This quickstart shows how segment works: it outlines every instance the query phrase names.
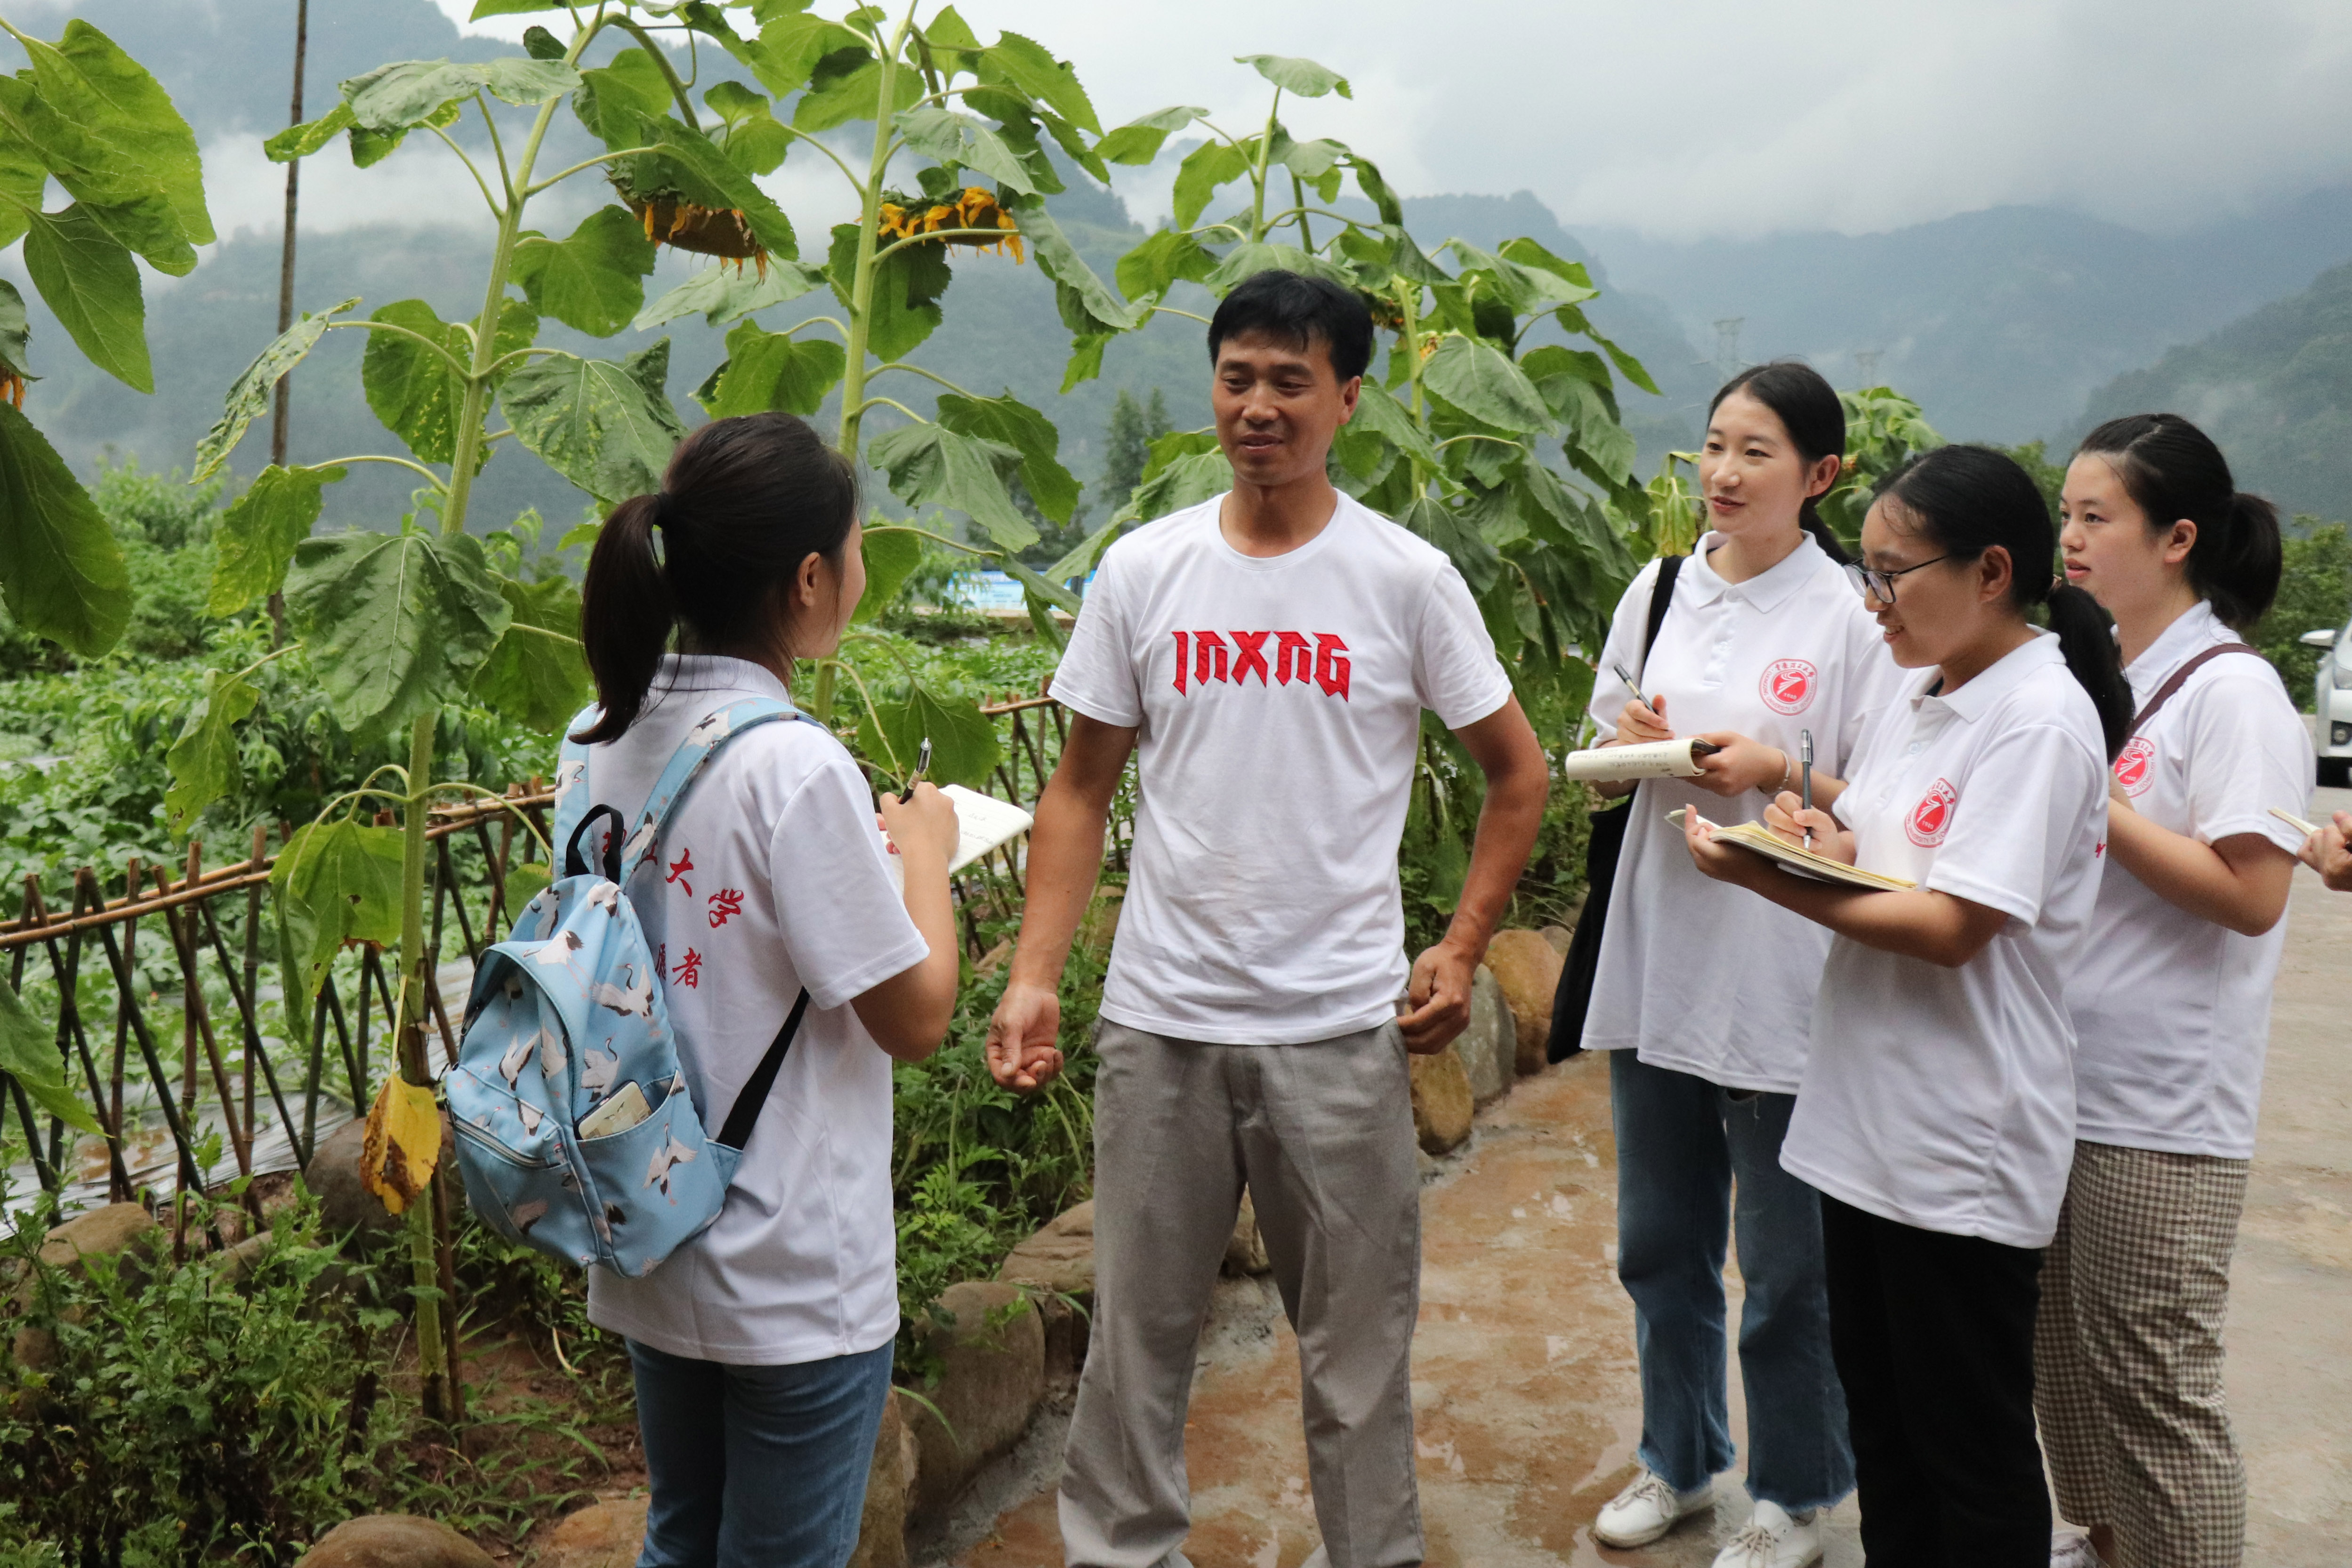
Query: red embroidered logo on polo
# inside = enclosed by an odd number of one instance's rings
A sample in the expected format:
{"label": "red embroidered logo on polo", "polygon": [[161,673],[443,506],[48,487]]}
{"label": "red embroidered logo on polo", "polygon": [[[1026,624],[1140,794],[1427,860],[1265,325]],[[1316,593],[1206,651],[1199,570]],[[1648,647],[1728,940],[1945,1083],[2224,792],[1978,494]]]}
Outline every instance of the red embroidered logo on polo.
{"label": "red embroidered logo on polo", "polygon": [[1949,781],[1939,778],[1909,813],[1905,823],[1906,835],[1914,843],[1922,847],[1933,847],[1941,843],[1946,837],[1958,800],[1957,790]]}
{"label": "red embroidered logo on polo", "polygon": [[2152,742],[2144,737],[2135,737],[2123,748],[2113,764],[2114,777],[2127,794],[2136,798],[2145,793],[2153,782],[2152,767],[2156,749]]}
{"label": "red embroidered logo on polo", "polygon": [[1759,680],[1759,695],[1766,705],[1780,714],[1792,716],[1802,712],[1810,706],[1816,692],[1818,671],[1813,663],[1799,658],[1785,658],[1775,661],[1767,666]]}
{"label": "red embroidered logo on polo", "polygon": [[[1242,685],[1254,674],[1263,685],[1315,685],[1326,695],[1349,701],[1351,665],[1345,642],[1337,634],[1323,632],[1304,634],[1288,631],[1228,632],[1205,631],[1172,632],[1176,646],[1173,687],[1184,695],[1213,682]],[[1270,659],[1267,643],[1274,643]]]}

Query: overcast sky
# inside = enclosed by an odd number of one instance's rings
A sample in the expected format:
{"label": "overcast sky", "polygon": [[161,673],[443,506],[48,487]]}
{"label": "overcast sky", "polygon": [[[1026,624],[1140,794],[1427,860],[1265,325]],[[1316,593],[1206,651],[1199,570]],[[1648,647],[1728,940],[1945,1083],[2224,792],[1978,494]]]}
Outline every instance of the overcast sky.
{"label": "overcast sky", "polygon": [[[2340,0],[961,0],[976,31],[1021,30],[1075,62],[1107,124],[1181,101],[1210,106],[1231,131],[1263,115],[1263,83],[1231,56],[1262,52],[1310,56],[1350,77],[1356,99],[1297,103],[1285,113],[1293,131],[1338,136],[1369,153],[1406,193],[1532,191],[1570,225],[1626,225],[1664,237],[1739,236],[1781,229],[1882,230],[2007,203],[2053,204],[2153,230],[2185,226],[2352,177],[2352,3]],[[517,37],[527,17],[488,25]],[[461,21],[470,0],[438,0]]]}

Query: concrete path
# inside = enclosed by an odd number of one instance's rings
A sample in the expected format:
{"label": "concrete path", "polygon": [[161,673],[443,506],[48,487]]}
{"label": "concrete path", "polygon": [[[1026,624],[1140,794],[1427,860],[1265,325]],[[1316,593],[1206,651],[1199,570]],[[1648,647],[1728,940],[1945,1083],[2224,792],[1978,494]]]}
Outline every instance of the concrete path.
{"label": "concrete path", "polygon": [[[1614,1278],[1614,1165],[1604,1062],[1580,1058],[1521,1084],[1479,1117],[1475,1139],[1424,1187],[1423,1302],[1414,1360],[1420,1479],[1430,1562],[1443,1568],[1602,1563],[1702,1568],[1746,1515],[1737,1475],[1718,1481],[1718,1511],[1640,1552],[1603,1551],[1589,1536],[1592,1514],[1632,1474],[1640,1418],[1629,1307]],[[2352,896],[2326,894],[2309,873],[2297,873],[2285,965],[2278,986],[2261,1143],[2233,1281],[2230,1389],[2252,1491],[2249,1568],[2338,1568],[2352,1558]],[[1317,1542],[1298,1422],[1297,1349],[1267,1281],[1226,1281],[1204,1343],[1187,1437],[1196,1522],[1185,1551],[1199,1568],[1298,1568]],[[970,1568],[1054,1568],[1062,1562],[1049,1484],[1009,1508],[952,1556]],[[1831,1516],[1830,1568],[1862,1563],[1852,1501]],[[2315,810],[2352,806],[2352,792],[2320,791]],[[1733,1380],[1735,1437],[1745,1425]]]}

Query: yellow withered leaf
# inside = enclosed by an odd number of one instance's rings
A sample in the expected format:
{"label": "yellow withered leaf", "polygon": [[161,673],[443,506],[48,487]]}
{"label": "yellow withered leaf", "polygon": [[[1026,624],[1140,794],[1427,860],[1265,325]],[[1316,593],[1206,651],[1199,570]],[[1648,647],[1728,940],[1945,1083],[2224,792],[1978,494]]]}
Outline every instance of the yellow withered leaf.
{"label": "yellow withered leaf", "polygon": [[436,1166],[440,1151],[441,1124],[432,1087],[409,1085],[395,1072],[385,1080],[367,1117],[361,1176],[367,1189],[380,1197],[388,1211],[398,1215],[424,1193]]}

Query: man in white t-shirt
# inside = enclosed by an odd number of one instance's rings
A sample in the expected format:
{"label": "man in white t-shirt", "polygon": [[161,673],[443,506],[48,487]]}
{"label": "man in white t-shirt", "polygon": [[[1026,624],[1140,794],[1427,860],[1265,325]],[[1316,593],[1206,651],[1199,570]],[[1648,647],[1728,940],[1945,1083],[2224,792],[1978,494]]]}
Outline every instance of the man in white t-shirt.
{"label": "man in white t-shirt", "polygon": [[[1335,490],[1325,473],[1333,434],[1352,414],[1373,342],[1370,319],[1353,293],[1326,280],[1271,270],[1246,279],[1221,303],[1209,330],[1217,434],[1235,476],[1230,494],[1140,528],[1106,553],[1051,690],[1075,715],[1031,837],[1026,915],[988,1049],[998,1082],[1026,1091],[1059,1071],[1057,980],[1097,875],[1108,808],[1131,751],[1139,771],[1130,878],[1104,993],[1096,1097],[1096,1308],[1090,1349],[1067,1445],[1059,1512],[1069,1568],[1181,1568],[1190,1514],[1182,1436],[1199,1333],[1245,1185],[1299,1345],[1310,1479],[1325,1557],[1334,1568],[1395,1568],[1422,1561],[1408,1377],[1418,1280],[1418,1192],[1405,1053],[1440,1051],[1466,1024],[1471,977],[1534,841],[1549,785],[1547,764],[1463,580],[1439,550]],[[1437,712],[1485,772],[1488,791],[1459,905],[1444,939],[1407,966],[1397,861],[1424,707]]]}

